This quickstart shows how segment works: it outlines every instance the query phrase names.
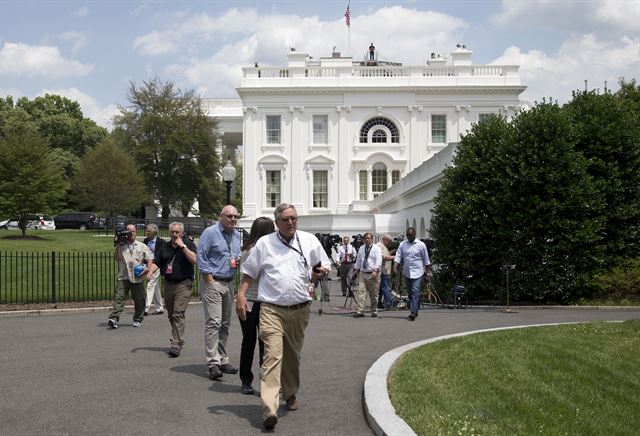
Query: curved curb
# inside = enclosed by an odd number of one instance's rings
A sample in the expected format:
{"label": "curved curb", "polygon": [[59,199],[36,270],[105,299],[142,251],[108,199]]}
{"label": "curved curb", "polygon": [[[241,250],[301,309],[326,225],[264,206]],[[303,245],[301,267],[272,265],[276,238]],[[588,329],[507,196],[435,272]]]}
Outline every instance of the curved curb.
{"label": "curved curb", "polygon": [[379,436],[400,436],[417,435],[406,422],[396,414],[389,397],[388,386],[388,380],[391,369],[399,358],[406,352],[423,345],[451,338],[466,336],[479,333],[524,328],[589,323],[587,322],[571,322],[540,324],[521,325],[469,331],[432,338],[408,344],[389,351],[380,357],[370,368],[366,375],[364,385],[364,405],[366,418],[374,433]]}

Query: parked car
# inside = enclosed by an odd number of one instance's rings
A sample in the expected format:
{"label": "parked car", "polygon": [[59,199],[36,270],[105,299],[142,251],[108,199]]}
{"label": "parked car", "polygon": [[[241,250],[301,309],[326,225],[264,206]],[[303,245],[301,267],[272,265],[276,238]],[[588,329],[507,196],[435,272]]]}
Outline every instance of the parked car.
{"label": "parked car", "polygon": [[[29,229],[34,229],[51,230],[55,229],[55,225],[53,219],[49,216],[40,214],[28,216],[26,228]],[[19,225],[18,218],[14,217],[0,222],[0,229],[18,229]]]}
{"label": "parked car", "polygon": [[96,214],[93,212],[70,212],[68,213],[61,213],[54,218],[55,228],[58,229],[77,229],[81,230],[94,229],[96,221]]}

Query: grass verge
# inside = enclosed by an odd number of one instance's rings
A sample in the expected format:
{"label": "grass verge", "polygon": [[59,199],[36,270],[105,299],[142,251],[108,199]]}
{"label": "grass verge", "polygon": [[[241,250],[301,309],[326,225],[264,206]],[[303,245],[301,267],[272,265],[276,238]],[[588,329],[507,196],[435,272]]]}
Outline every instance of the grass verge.
{"label": "grass verge", "polygon": [[597,434],[636,435],[640,424],[640,378],[637,371],[640,366],[640,319],[619,323],[595,323],[529,328],[479,334],[451,339],[420,347],[405,354],[394,368],[390,381],[390,397],[396,411],[419,435],[441,434],[446,435],[488,434],[495,435],[560,435]]}

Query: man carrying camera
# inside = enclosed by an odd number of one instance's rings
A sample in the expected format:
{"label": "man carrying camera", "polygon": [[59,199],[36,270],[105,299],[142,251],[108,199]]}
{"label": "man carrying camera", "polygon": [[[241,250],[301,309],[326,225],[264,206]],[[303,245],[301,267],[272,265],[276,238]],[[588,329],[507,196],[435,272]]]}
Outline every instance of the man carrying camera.
{"label": "man carrying camera", "polygon": [[361,270],[362,276],[359,283],[357,299],[357,310],[353,315],[354,319],[364,317],[364,312],[366,301],[366,296],[368,293],[370,300],[372,317],[377,317],[378,290],[380,285],[380,272],[382,261],[382,254],[379,246],[373,244],[373,235],[370,233],[364,233],[364,244],[359,248],[353,274],[353,282]]}
{"label": "man carrying camera", "polygon": [[174,222],[169,225],[170,242],[163,244],[155,256],[149,272],[150,275],[158,271],[162,274],[164,280],[165,298],[165,305],[171,326],[170,349],[168,355],[173,358],[178,357],[184,344],[185,314],[191,296],[194,277],[194,267],[197,249],[193,241],[184,235],[184,225],[179,222]]}
{"label": "man carrying camera", "polygon": [[134,224],[126,224],[126,230],[117,231],[114,241],[115,248],[114,253],[114,259],[118,264],[118,271],[114,299],[114,304],[108,319],[108,328],[117,330],[120,315],[123,311],[129,290],[134,303],[133,327],[140,327],[144,315],[146,293],[144,287],[144,281],[151,263],[153,256],[146,244],[136,241],[137,231]]}
{"label": "man carrying camera", "polygon": [[341,279],[341,286],[342,296],[346,296],[348,291],[348,278],[351,272],[356,255],[356,252],[354,248],[349,242],[349,236],[344,236],[341,244],[338,249],[338,273]]}

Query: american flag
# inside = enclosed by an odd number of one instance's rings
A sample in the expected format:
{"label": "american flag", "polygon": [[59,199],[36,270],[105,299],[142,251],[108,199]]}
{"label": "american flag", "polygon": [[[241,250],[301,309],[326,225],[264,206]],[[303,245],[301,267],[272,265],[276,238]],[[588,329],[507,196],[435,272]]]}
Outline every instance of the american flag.
{"label": "american flag", "polygon": [[350,0],[347,7],[347,8],[344,14],[346,22],[347,27],[351,28],[350,27]]}

